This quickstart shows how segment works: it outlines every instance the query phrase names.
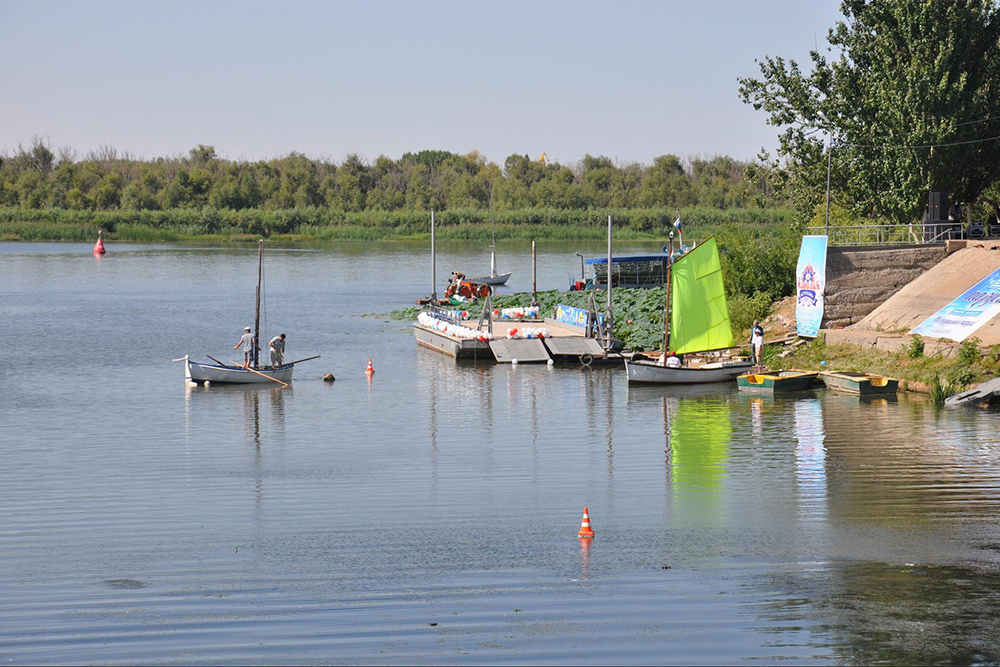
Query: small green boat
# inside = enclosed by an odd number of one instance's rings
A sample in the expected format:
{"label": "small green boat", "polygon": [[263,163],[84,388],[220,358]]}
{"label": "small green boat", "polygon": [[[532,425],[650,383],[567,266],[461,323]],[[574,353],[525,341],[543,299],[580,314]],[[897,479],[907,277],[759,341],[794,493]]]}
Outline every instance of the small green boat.
{"label": "small green boat", "polygon": [[825,372],[821,374],[823,381],[829,389],[865,396],[884,394],[895,394],[898,389],[898,380],[881,376],[857,372],[841,371],[843,372]]}
{"label": "small green boat", "polygon": [[475,303],[476,299],[471,297],[465,297],[457,295],[451,295],[447,297],[449,301],[452,306],[460,307],[464,308],[469,306]]}
{"label": "small green boat", "polygon": [[789,370],[770,373],[745,374],[737,377],[738,389],[742,391],[761,393],[781,393],[807,391],[815,388],[819,372]]}

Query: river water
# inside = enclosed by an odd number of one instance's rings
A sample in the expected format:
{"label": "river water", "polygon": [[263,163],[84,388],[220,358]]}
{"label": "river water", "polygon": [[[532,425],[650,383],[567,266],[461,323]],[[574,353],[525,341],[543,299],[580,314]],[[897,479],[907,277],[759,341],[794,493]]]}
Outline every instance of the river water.
{"label": "river water", "polygon": [[[382,316],[430,291],[426,244],[378,243],[316,248],[268,248],[265,263],[267,335],[287,332],[289,357],[324,356],[298,367],[292,389],[186,388],[179,356],[232,358],[243,327],[252,323],[256,248],[115,245],[99,260],[80,244],[0,244],[0,336],[8,353],[0,371],[0,657],[3,664],[48,663],[692,664],[747,663],[996,663],[1000,658],[1000,453],[996,412],[936,410],[920,398],[867,401],[825,392],[793,400],[747,397],[726,386],[695,390],[627,387],[622,369],[462,364],[416,346],[408,323]],[[539,288],[564,287],[579,267],[576,249],[599,255],[603,248],[550,243],[539,249]],[[441,245],[441,280],[455,267],[471,274],[488,268],[488,250],[476,245]],[[502,245],[499,268],[515,271],[512,289],[530,285],[530,250]],[[585,505],[597,534],[592,544],[576,538]],[[370,382],[363,373],[369,357],[377,371]]]}

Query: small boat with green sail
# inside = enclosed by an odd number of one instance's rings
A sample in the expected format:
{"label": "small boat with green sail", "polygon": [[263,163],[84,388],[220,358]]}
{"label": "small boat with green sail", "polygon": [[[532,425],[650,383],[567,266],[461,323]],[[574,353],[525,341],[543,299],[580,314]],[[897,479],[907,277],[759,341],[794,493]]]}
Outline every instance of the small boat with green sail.
{"label": "small boat with green sail", "polygon": [[[675,367],[666,365],[664,355],[657,359],[643,358],[637,355],[625,363],[628,381],[632,383],[663,384],[691,384],[727,382],[750,370],[752,364],[746,359],[722,356],[714,358],[703,353],[730,349],[734,345],[727,307],[721,266],[716,238],[712,237],[669,264],[667,275],[667,296],[665,309],[664,350],[677,355],[689,355],[687,362]],[[673,236],[671,233],[669,253],[672,257]]]}

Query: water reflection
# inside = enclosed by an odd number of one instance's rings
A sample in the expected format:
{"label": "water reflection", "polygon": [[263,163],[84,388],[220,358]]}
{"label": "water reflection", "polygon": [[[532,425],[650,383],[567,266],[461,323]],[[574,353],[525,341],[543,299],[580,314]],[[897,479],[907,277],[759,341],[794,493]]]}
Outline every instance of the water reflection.
{"label": "water reflection", "polygon": [[794,404],[794,426],[797,443],[795,451],[796,477],[799,499],[799,512],[801,517],[807,519],[822,519],[826,513],[826,451],[824,446],[825,436],[823,427],[822,403],[819,399],[798,400]]}
{"label": "water reflection", "polygon": [[725,521],[725,506],[723,490],[732,431],[728,402],[710,398],[676,398],[664,400],[665,423],[669,434],[669,453],[668,457],[670,488],[673,500],[671,506],[675,520],[682,524],[697,524],[702,527],[722,525]]}

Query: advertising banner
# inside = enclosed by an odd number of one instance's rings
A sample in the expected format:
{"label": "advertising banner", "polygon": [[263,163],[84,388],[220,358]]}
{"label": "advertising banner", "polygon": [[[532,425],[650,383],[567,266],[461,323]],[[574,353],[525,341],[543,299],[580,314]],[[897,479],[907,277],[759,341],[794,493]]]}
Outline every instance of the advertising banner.
{"label": "advertising banner", "polygon": [[912,330],[911,333],[936,338],[947,338],[958,342],[962,341],[1000,312],[1000,269],[999,268]]}
{"label": "advertising banner", "polygon": [[[557,304],[556,308],[555,319],[560,322],[583,328],[587,326],[587,309],[574,307],[563,304]],[[603,324],[603,315],[598,313],[598,322]]]}
{"label": "advertising banner", "polygon": [[826,265],[828,239],[826,235],[803,236],[796,272],[796,316],[797,332],[799,336],[817,338],[823,315]]}

